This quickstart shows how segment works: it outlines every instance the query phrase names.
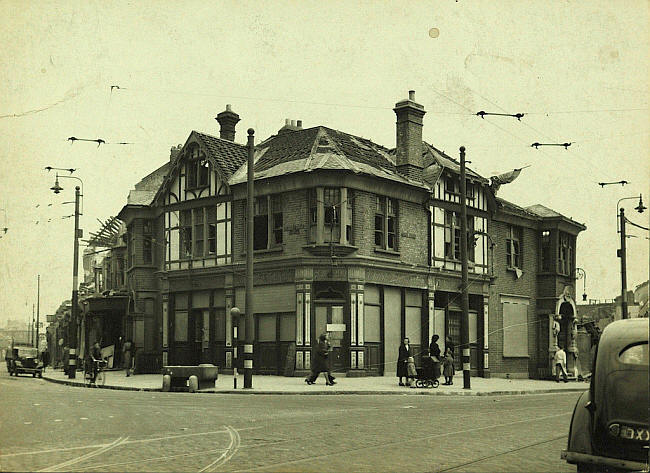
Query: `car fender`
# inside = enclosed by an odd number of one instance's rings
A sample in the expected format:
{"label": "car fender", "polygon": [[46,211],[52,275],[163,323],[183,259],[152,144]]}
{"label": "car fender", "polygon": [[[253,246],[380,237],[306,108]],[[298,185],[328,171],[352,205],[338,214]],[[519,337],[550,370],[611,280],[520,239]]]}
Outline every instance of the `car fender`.
{"label": "car fender", "polygon": [[570,452],[589,454],[593,453],[591,438],[592,430],[592,413],[587,406],[590,401],[590,391],[585,391],[579,398],[575,405],[571,421],[569,433],[567,450]]}

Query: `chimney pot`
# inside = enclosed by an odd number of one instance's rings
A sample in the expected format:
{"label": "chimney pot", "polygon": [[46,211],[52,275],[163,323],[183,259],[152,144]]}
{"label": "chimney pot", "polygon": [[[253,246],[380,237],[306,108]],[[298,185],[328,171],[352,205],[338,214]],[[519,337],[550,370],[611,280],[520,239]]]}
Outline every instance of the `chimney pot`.
{"label": "chimney pot", "polygon": [[236,124],[240,121],[239,115],[232,111],[231,105],[227,103],[225,111],[219,113],[216,118],[220,126],[220,138],[225,140],[234,141],[235,137],[235,128]]}
{"label": "chimney pot", "polygon": [[414,101],[415,101],[415,91],[413,90],[409,90],[409,100]]}
{"label": "chimney pot", "polygon": [[295,120],[291,120],[291,126],[294,127],[296,126],[296,124]]}
{"label": "chimney pot", "polygon": [[300,129],[302,129],[302,120],[297,120],[297,127]]}
{"label": "chimney pot", "polygon": [[285,121],[285,125],[288,126],[290,125],[290,119],[286,118]]}

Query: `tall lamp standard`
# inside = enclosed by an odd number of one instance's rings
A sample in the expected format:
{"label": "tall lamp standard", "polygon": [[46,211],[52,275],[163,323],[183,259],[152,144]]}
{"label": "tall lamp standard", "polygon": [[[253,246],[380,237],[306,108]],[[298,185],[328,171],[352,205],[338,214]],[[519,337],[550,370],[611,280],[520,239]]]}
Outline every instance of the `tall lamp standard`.
{"label": "tall lamp standard", "polygon": [[[73,268],[72,304],[71,317],[71,321],[68,328],[69,348],[69,359],[68,376],[70,380],[76,378],[76,361],[77,339],[78,307],[78,270],[79,248],[79,238],[82,236],[79,228],[79,218],[80,214],[79,209],[80,197],[84,194],[80,192],[80,186],[75,186],[75,209],[74,216],[75,220],[74,229]],[[55,194],[59,194],[63,189],[59,184],[58,177],[76,179],[80,181],[83,188],[83,182],[80,178],[73,176],[60,176],[57,174],[54,186],[50,188]]]}
{"label": "tall lamp standard", "polygon": [[[621,316],[623,320],[628,318],[626,271],[626,229],[625,231],[626,218],[624,212],[624,208],[619,208],[619,204],[624,200],[636,199],[636,196],[619,199],[617,203],[617,216],[619,219],[620,247],[618,251],[618,256],[621,260]],[[642,201],[642,195],[637,196],[639,197],[639,205],[634,209],[641,213],[646,209]]]}

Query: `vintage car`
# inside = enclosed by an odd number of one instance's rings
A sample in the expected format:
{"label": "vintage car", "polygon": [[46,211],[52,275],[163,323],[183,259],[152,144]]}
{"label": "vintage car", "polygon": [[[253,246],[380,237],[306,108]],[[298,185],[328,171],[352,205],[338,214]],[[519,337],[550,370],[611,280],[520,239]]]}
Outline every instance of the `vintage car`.
{"label": "vintage car", "polygon": [[570,426],[567,449],[562,451],[562,458],[569,463],[576,464],[578,472],[635,471],[648,471],[648,448],[650,444],[649,417],[648,338],[649,324],[647,318],[615,321],[605,328],[595,351],[594,367],[589,390],[581,395],[575,406]]}
{"label": "vintage car", "polygon": [[20,345],[11,347],[7,351],[6,358],[7,366],[10,376],[13,375],[18,376],[18,374],[23,373],[32,374],[33,377],[42,377],[43,365],[36,348],[29,346],[21,346]]}

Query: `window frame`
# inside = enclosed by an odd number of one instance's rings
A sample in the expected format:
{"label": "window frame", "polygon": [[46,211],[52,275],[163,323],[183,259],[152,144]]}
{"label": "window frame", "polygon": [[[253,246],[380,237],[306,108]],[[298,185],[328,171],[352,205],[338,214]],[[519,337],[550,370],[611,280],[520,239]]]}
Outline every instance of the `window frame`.
{"label": "window frame", "polygon": [[380,195],[375,195],[374,241],[375,249],[397,252],[399,249],[399,203],[398,199]]}
{"label": "window frame", "polygon": [[523,232],[520,226],[509,225],[508,232],[506,239],[506,268],[510,270],[523,269],[523,259],[522,254],[523,247],[522,243],[523,237]]}
{"label": "window frame", "polygon": [[194,145],[189,151],[187,160],[185,164],[185,186],[187,190],[207,188],[210,184],[210,165],[205,155],[198,145]]}

